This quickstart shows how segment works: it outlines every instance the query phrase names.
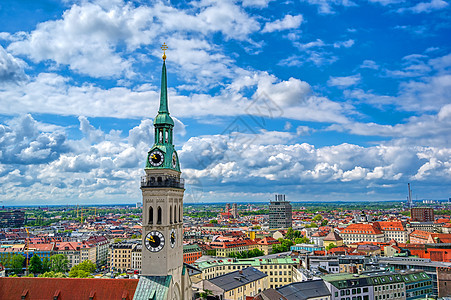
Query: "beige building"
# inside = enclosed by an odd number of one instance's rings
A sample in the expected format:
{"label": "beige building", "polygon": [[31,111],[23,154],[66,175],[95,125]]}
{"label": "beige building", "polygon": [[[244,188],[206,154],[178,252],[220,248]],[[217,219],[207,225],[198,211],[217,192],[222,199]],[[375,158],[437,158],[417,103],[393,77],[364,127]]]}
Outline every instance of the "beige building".
{"label": "beige building", "polygon": [[136,246],[132,248],[131,255],[131,269],[134,270],[141,270],[142,249],[142,245],[136,245]]}
{"label": "beige building", "polygon": [[122,272],[126,272],[127,270],[131,270],[132,266],[131,265],[132,258],[131,260],[132,249],[137,245],[130,243],[116,243],[111,245],[110,250],[110,268],[117,271]]}
{"label": "beige building", "polygon": [[263,251],[265,256],[272,253],[273,245],[278,244],[281,242],[271,237],[266,237],[261,240],[257,242],[257,243],[259,250]]}
{"label": "beige building", "polygon": [[258,248],[258,244],[254,241],[249,239],[234,239],[236,240],[224,241],[215,241],[210,243],[210,247],[216,250],[216,257],[229,257],[231,253],[239,253],[252,250]]}
{"label": "beige building", "polygon": [[379,227],[371,224],[351,224],[340,232],[340,237],[343,238],[343,242],[347,245],[352,243],[363,242],[384,242],[385,236]]}
{"label": "beige building", "polygon": [[330,245],[333,244],[338,247],[343,246],[343,239],[332,229],[328,235],[324,237],[323,242],[324,247],[326,248]]}
{"label": "beige building", "polygon": [[266,274],[252,267],[249,267],[242,270],[233,272],[217,277],[208,280],[204,280],[202,284],[204,290],[209,290],[213,292],[213,295],[218,296],[222,299],[227,300],[245,300],[246,298],[255,296],[262,291],[268,288],[268,282]]}
{"label": "beige building", "polygon": [[294,282],[293,277],[301,261],[297,258],[285,257],[287,258],[263,259],[256,258],[244,259],[224,259],[204,261],[194,264],[194,266],[201,271],[200,279],[207,280],[233,272],[249,267],[253,267],[258,270],[264,273],[268,276],[268,283],[269,287],[275,288]]}
{"label": "beige building", "polygon": [[84,261],[89,260],[96,264],[96,246],[90,246],[89,244],[80,242],[57,242],[54,248],[55,254],[63,254],[67,256],[69,263],[69,269],[78,264]]}

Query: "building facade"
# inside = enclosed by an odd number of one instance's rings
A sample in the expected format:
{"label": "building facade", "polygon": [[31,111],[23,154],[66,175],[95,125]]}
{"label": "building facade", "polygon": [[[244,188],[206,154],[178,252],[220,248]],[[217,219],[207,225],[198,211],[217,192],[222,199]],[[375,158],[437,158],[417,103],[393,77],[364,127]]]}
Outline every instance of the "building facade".
{"label": "building facade", "polygon": [[415,207],[417,208],[411,208],[411,221],[424,222],[434,222],[435,218],[434,216],[434,212],[433,208],[419,207]]}
{"label": "building facade", "polygon": [[292,227],[292,207],[289,202],[285,200],[285,195],[275,195],[275,201],[271,201],[269,207],[269,229],[280,229]]}

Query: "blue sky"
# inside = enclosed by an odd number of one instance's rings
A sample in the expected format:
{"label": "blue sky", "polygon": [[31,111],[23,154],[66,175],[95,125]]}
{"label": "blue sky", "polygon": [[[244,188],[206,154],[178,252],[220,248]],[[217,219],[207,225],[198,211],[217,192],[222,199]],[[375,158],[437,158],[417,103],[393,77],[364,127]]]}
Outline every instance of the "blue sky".
{"label": "blue sky", "polygon": [[152,120],[158,110],[161,64],[161,44],[166,41],[170,112],[176,122],[176,143],[186,184],[185,202],[266,201],[275,193],[284,193],[290,201],[360,200],[365,201],[404,200],[407,194],[407,182],[412,184],[414,199],[446,199],[451,196],[451,25],[449,2],[442,0],[411,1],[407,0],[310,0],[276,1],[264,0],[175,2],[171,1],[29,1],[0,1],[0,197],[4,205],[134,203],[141,200],[139,182],[153,138]]}

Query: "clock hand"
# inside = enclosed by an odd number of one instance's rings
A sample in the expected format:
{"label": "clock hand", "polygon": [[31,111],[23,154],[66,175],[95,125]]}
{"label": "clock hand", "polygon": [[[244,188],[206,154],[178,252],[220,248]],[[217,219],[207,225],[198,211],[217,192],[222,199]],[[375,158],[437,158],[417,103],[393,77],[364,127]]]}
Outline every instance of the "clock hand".
{"label": "clock hand", "polygon": [[152,159],[156,159],[156,157],[154,153],[151,157]]}
{"label": "clock hand", "polygon": [[149,241],[154,242],[156,241],[154,239],[151,235],[148,239]]}

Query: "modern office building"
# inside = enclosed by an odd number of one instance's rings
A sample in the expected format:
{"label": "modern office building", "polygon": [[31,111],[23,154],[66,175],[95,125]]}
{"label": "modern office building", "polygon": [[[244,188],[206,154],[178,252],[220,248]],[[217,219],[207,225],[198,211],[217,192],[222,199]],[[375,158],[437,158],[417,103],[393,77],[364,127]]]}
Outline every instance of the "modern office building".
{"label": "modern office building", "polygon": [[0,228],[4,228],[19,227],[23,226],[25,222],[25,212],[20,210],[6,210],[4,211],[0,211]]}
{"label": "modern office building", "polygon": [[269,225],[270,229],[288,228],[292,226],[292,207],[290,203],[285,199],[285,195],[275,195],[275,200],[270,202],[269,209]]}

